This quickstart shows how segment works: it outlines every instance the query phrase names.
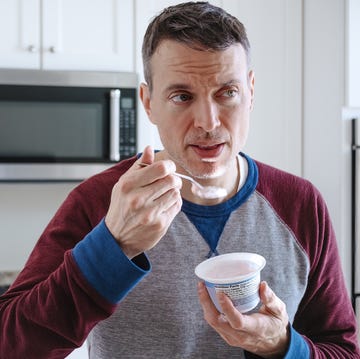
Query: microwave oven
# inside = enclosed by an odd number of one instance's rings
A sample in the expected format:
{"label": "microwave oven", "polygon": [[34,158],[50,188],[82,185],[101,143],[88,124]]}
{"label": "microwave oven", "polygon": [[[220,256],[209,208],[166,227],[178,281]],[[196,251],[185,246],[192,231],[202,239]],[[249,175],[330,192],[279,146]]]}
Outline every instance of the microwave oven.
{"label": "microwave oven", "polygon": [[82,180],[106,168],[120,160],[134,155],[137,150],[137,77],[135,73],[70,71],[16,70],[0,70],[0,181],[75,181]]}

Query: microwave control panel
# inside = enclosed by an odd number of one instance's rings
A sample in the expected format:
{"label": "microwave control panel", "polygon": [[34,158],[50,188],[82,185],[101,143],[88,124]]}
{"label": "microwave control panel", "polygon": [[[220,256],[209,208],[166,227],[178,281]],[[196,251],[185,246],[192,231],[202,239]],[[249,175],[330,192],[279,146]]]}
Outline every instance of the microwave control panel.
{"label": "microwave control panel", "polygon": [[120,155],[120,159],[124,159],[132,156],[137,153],[137,135],[136,112],[136,91],[127,89],[121,90],[120,109],[120,146],[119,151]]}

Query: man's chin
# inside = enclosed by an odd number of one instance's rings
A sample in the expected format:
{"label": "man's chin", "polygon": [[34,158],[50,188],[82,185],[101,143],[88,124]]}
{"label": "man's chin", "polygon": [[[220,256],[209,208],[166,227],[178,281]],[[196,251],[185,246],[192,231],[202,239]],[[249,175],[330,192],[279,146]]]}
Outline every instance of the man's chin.
{"label": "man's chin", "polygon": [[189,171],[190,174],[194,177],[198,179],[215,179],[223,176],[226,172],[226,167],[224,166],[217,166],[217,167],[209,169],[205,169],[202,171],[201,172],[197,169],[194,171]]}

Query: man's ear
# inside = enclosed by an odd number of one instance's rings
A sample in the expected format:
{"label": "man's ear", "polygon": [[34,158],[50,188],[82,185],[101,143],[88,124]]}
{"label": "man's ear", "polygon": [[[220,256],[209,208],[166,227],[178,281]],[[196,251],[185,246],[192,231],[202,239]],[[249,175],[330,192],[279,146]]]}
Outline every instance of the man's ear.
{"label": "man's ear", "polygon": [[141,82],[139,90],[139,95],[143,105],[145,111],[147,115],[151,122],[154,122],[152,121],[151,110],[151,103],[149,86],[146,84]]}
{"label": "man's ear", "polygon": [[253,70],[250,70],[248,76],[248,85],[250,89],[251,95],[250,111],[251,109],[252,111],[254,104],[254,88],[255,78]]}

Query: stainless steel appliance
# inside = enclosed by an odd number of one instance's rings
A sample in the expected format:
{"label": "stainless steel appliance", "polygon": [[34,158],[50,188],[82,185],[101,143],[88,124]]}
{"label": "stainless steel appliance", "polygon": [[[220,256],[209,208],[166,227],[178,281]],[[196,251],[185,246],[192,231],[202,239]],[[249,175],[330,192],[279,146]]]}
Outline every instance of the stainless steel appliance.
{"label": "stainless steel appliance", "polygon": [[137,95],[137,77],[135,73],[89,72],[25,70],[0,70],[0,181],[76,181],[81,180],[99,171],[120,160],[135,154],[137,149],[137,115],[136,111]]}

